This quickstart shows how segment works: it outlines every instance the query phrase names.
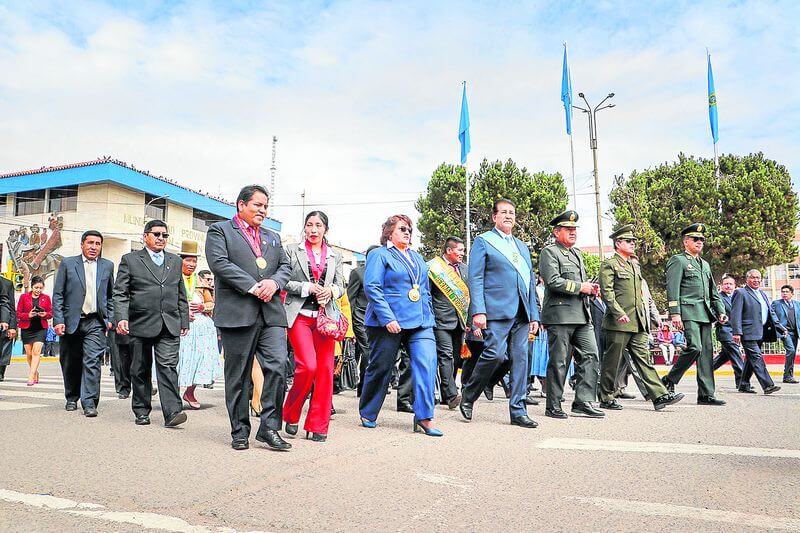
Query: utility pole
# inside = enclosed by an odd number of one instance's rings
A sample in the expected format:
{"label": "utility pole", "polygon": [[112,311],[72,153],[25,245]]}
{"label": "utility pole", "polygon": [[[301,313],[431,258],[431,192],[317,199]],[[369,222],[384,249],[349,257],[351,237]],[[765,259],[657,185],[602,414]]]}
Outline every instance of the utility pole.
{"label": "utility pole", "polygon": [[614,97],[615,93],[610,93],[595,107],[591,106],[582,91],[578,96],[583,99],[586,104],[586,108],[578,106],[572,106],[587,114],[589,121],[589,125],[590,147],[592,151],[593,159],[593,169],[595,188],[596,217],[598,241],[598,254],[601,260],[603,259],[603,247],[602,214],[597,149],[598,145],[597,140],[597,128],[596,113],[603,109],[615,107],[613,104],[602,105],[608,100]]}

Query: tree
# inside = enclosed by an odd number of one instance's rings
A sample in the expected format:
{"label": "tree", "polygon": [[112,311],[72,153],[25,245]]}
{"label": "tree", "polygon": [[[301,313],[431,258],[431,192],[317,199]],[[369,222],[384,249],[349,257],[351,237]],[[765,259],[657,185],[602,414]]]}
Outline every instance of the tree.
{"label": "tree", "polygon": [[599,274],[600,264],[600,259],[598,255],[585,252],[581,250],[581,254],[584,262],[584,266],[586,271],[587,278],[590,279],[596,278]]}
{"label": "tree", "polygon": [[[497,198],[508,198],[516,204],[517,224],[515,235],[530,246],[535,257],[548,240],[550,235],[549,221],[556,215],[564,211],[567,204],[567,192],[560,173],[551,174],[540,172],[532,174],[524,167],[520,169],[511,159],[503,163],[499,160],[491,163],[484,159],[477,173],[470,174],[471,192],[471,221],[473,237],[492,227],[492,205]],[[465,172],[463,167],[442,164],[434,171],[428,184],[427,193],[419,198],[415,206],[421,214],[418,225],[422,235],[422,253],[428,257],[439,253],[444,238],[450,234],[465,237]]]}
{"label": "tree", "polygon": [[618,176],[610,196],[611,210],[619,224],[632,223],[640,240],[638,253],[645,275],[659,301],[663,300],[665,262],[670,256],[683,250],[680,231],[692,222],[701,222],[708,226],[707,239],[703,255],[718,278],[724,272],[729,272],[741,280],[747,270],[791,261],[798,253],[793,241],[799,218],[797,194],[792,190],[791,178],[785,167],[759,153],[746,156],[725,155],[720,158],[720,179],[715,177],[713,160],[685,156],[681,152],[676,163],[668,163],[640,172],[634,171],[628,177]]}

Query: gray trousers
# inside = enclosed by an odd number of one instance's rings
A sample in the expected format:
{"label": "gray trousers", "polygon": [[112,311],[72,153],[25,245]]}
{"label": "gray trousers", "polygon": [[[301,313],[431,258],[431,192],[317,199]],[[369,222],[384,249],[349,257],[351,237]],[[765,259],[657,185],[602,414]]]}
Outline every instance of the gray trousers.
{"label": "gray trousers", "polygon": [[599,376],[599,362],[593,326],[589,324],[580,324],[564,325],[548,324],[548,337],[549,359],[547,369],[547,398],[546,405],[547,409],[560,409],[567,371],[567,361],[570,347],[574,348],[575,374],[576,378],[575,397],[575,402],[580,403],[596,401]]}
{"label": "gray trousers", "polygon": [[454,361],[460,357],[461,349],[463,342],[463,331],[460,326],[452,330],[448,330],[435,328],[434,333],[436,339],[438,367],[440,382],[441,397],[444,402],[450,401],[457,396],[458,392],[455,381],[454,374]]}

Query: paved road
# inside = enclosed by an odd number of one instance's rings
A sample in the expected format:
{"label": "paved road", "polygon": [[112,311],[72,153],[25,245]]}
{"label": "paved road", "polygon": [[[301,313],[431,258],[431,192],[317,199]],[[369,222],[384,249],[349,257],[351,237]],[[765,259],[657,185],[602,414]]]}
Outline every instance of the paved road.
{"label": "paved road", "polygon": [[509,530],[719,531],[800,530],[800,431],[800,385],[787,385],[773,396],[734,393],[731,376],[719,376],[718,386],[728,405],[722,408],[696,406],[694,378],[688,377],[677,389],[688,394],[684,402],[657,413],[643,400],[626,401],[624,411],[609,414],[607,421],[574,417],[562,422],[543,417],[543,404],[529,410],[541,427],[530,431],[508,425],[506,401],[478,402],[472,424],[463,423],[457,413],[438,407],[436,422],[447,434],[439,440],[411,433],[411,415],[396,413],[392,394],[375,430],[359,427],[354,393],[335,396],[336,408],[347,412],[335,416],[327,444],[294,439],[291,453],[271,452],[254,442],[248,452],[231,451],[222,388],[198,391],[203,410],[189,413],[189,423],[177,429],[164,429],[158,410],[153,413],[153,426],[135,427],[128,401],[117,400],[105,368],[99,418],[64,412],[58,364],[44,364],[41,384],[31,388],[24,386],[24,364],[13,364],[0,388],[0,522],[2,531],[354,531],[488,531]]}

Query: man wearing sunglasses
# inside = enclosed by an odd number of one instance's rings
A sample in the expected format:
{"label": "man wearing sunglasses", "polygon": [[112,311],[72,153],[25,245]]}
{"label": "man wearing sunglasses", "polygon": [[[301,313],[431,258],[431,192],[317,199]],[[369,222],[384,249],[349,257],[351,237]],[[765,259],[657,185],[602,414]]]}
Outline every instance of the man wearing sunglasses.
{"label": "man wearing sunglasses", "polygon": [[661,380],[670,392],[674,392],[674,388],[688,368],[695,362],[697,362],[698,404],[719,406],[724,405],[725,401],[715,398],[715,386],[713,370],[713,344],[711,332],[712,324],[716,321],[724,325],[728,320],[724,306],[717,291],[709,264],[700,256],[704,247],[706,226],[695,222],[682,230],[684,252],[673,256],[667,263],[666,274],[668,305],[673,327],[685,334],[686,346],[667,376]]}
{"label": "man wearing sunglasses", "polygon": [[145,225],[143,234],[144,248],[124,255],[121,259],[114,289],[114,307],[116,314],[118,335],[130,335],[132,398],[132,406],[136,425],[150,425],[152,383],[151,378],[151,366],[154,358],[159,394],[166,427],[173,427],[183,423],[187,419],[179,393],[177,369],[180,337],[189,331],[189,310],[182,277],[182,259],[176,255],[165,251],[169,235],[166,224],[159,220],[151,220]]}

